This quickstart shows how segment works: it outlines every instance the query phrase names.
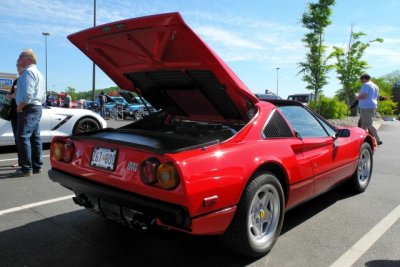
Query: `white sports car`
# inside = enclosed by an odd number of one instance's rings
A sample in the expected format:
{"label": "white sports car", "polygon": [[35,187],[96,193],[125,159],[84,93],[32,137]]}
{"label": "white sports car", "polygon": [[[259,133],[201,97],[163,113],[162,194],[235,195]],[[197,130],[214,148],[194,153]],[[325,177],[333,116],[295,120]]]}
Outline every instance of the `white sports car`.
{"label": "white sports car", "polygon": [[[92,131],[99,129],[106,128],[108,123],[98,114],[86,109],[51,107],[43,107],[42,117],[40,121],[41,138],[43,143],[50,143],[53,136],[63,136],[78,133]],[[10,121],[0,119],[0,146],[14,145],[15,143]],[[10,104],[6,98],[7,90],[0,89],[0,104]]]}

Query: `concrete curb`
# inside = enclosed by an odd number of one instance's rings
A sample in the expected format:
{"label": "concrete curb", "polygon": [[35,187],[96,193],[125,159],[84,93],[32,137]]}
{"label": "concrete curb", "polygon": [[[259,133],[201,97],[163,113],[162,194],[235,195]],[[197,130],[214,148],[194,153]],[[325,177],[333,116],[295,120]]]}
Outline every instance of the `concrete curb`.
{"label": "concrete curb", "polygon": [[378,131],[381,126],[383,121],[384,120],[379,119],[378,120],[374,120],[373,123],[373,125]]}

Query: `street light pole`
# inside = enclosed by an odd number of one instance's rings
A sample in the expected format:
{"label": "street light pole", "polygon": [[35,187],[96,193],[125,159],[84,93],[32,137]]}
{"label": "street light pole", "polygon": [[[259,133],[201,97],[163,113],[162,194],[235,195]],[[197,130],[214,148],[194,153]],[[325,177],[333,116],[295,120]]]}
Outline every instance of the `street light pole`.
{"label": "street light pole", "polygon": [[[92,70],[92,93],[93,103],[95,103],[95,64],[93,61]],[[93,27],[97,26],[96,25],[96,0],[94,0],[94,6],[93,23]]]}
{"label": "street light pole", "polygon": [[46,75],[45,82],[45,86],[46,98],[47,96],[48,87],[47,82],[47,75],[48,77],[47,72],[47,37],[51,34],[47,32],[42,32],[42,36],[43,34],[45,38],[45,77]]}
{"label": "street light pole", "polygon": [[278,76],[279,72],[279,69],[281,68],[277,67],[276,69],[277,73],[277,85],[276,94],[279,95],[279,88],[278,90],[279,86],[279,74]]}

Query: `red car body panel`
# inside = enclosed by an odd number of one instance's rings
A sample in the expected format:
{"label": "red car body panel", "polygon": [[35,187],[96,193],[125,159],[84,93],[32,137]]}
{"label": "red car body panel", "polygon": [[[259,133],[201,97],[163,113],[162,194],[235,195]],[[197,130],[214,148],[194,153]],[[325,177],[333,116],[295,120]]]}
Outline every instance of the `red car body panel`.
{"label": "red car body panel", "polygon": [[[157,224],[193,234],[222,234],[229,226],[248,182],[260,170],[272,172],[278,177],[285,194],[285,208],[289,209],[324,192],[351,176],[356,170],[363,142],[369,142],[373,151],[376,146],[375,140],[363,130],[358,128],[349,128],[349,136],[334,137],[338,130],[299,103],[281,100],[259,101],[216,54],[210,50],[184,22],[179,14],[171,13],[116,22],[89,29],[69,36],[70,40],[90,58],[122,88],[143,93],[152,105],[165,110],[119,129],[109,129],[67,137],[54,137],[52,147],[58,144],[67,144],[65,150],[73,147],[69,160],[57,158],[56,149],[51,149],[51,163],[50,178],[73,190],[77,196],[93,194],[110,202],[116,194],[117,205],[133,204],[126,200],[134,197],[133,209],[140,207],[139,202],[147,205],[145,209],[160,215],[154,215]],[[142,182],[140,177],[141,165],[149,159],[156,159],[161,163],[170,163],[176,168],[180,181],[177,186],[168,190]],[[310,115],[324,133],[321,137],[300,137],[283,112],[282,107],[294,107]],[[91,166],[93,148],[107,148],[117,152],[114,170],[105,170]],[[274,129],[279,132],[286,127],[286,135],[266,138],[264,129],[273,123],[274,118],[281,120]],[[168,129],[172,126],[189,126],[185,134]],[[238,112],[224,113],[219,104],[232,109]],[[178,223],[170,223],[169,216],[182,218]],[[160,73],[162,85],[152,81],[158,79]],[[164,209],[171,210],[167,215],[163,214]],[[186,81],[189,76],[196,82]],[[210,132],[217,137],[209,137]]]}
{"label": "red car body panel", "polygon": [[[232,101],[240,113],[242,118],[246,117],[248,102],[257,103],[258,99],[236,75],[185,23],[179,13],[169,13],[126,20],[103,25],[76,33],[68,36],[69,40],[91,59],[122,89],[133,90],[132,83],[125,74],[133,72],[142,72],[160,70],[180,70],[184,69],[199,70],[210,70],[224,86]],[[190,119],[218,121],[224,120],[202,94],[191,97],[202,103],[202,111],[190,114]],[[179,106],[185,110],[187,101],[182,101]],[[150,103],[158,109],[163,108],[149,99]]]}
{"label": "red car body panel", "polygon": [[[174,154],[157,155],[144,150],[131,148],[118,144],[92,141],[74,141],[75,151],[79,151],[79,157],[75,156],[70,164],[57,161],[51,158],[52,168],[64,170],[68,168],[68,173],[127,191],[143,195],[163,201],[177,204],[187,207],[191,217],[195,218],[191,230],[191,234],[222,233],[221,225],[228,226],[233,213],[248,180],[256,170],[265,164],[275,164],[285,170],[285,177],[287,183],[286,194],[286,208],[288,209],[327,190],[339,182],[338,178],[343,179],[350,176],[357,166],[357,150],[359,146],[354,145],[354,139],[340,139],[344,144],[338,150],[334,152],[332,138],[323,141],[322,145],[316,145],[312,142],[303,142],[294,137],[278,142],[274,140],[260,140],[259,135],[263,125],[256,122],[269,113],[261,113],[241,131],[247,132],[245,139],[239,134],[224,143],[208,147],[206,152],[201,149],[190,150]],[[141,162],[152,156],[160,158],[164,161],[172,161],[178,168],[182,182],[175,190],[168,191],[143,184],[140,179],[138,172],[129,171],[127,167],[129,162]],[[118,148],[118,164],[113,172],[94,168],[89,165],[93,147]],[[217,195],[215,202],[208,206],[203,206],[204,200]],[[207,223],[207,219],[225,222],[220,224]],[[270,150],[274,153],[263,153],[263,150]],[[227,209],[231,212],[220,212]],[[357,131],[362,135],[362,130]]]}

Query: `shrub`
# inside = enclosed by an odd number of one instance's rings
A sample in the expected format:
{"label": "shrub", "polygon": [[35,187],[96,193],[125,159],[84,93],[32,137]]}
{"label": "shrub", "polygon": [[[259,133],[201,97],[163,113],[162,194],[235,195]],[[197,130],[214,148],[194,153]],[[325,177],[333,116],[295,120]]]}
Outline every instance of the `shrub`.
{"label": "shrub", "polygon": [[377,111],[382,115],[393,115],[395,110],[397,107],[397,105],[393,100],[389,99],[388,100],[380,101],[378,104],[378,106]]}
{"label": "shrub", "polygon": [[349,112],[347,105],[342,101],[339,101],[336,97],[332,98],[328,98],[328,97],[323,96],[319,98],[318,97],[317,106],[315,110],[314,107],[314,102],[308,104],[309,106],[325,118],[328,119],[340,119],[345,117],[348,116]]}

